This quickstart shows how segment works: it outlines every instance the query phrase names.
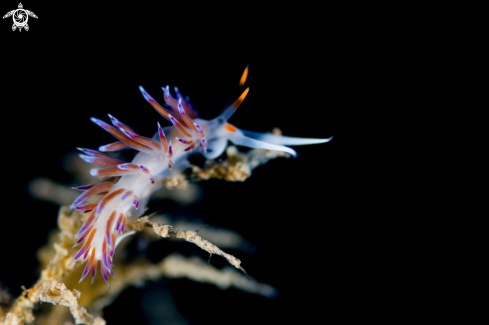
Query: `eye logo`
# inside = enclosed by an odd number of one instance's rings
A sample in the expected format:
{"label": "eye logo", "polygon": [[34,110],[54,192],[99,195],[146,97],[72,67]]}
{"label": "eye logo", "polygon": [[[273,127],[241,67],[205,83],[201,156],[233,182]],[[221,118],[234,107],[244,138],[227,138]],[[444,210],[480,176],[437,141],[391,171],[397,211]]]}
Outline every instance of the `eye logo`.
{"label": "eye logo", "polygon": [[29,15],[30,16],[37,19],[38,17],[32,12],[28,10],[23,9],[23,5],[19,2],[18,8],[9,12],[5,15],[4,14],[3,19],[12,16],[14,24],[12,26],[12,31],[15,31],[17,27],[18,28],[20,32],[23,27],[27,32],[29,29],[29,27],[27,23],[28,19]]}

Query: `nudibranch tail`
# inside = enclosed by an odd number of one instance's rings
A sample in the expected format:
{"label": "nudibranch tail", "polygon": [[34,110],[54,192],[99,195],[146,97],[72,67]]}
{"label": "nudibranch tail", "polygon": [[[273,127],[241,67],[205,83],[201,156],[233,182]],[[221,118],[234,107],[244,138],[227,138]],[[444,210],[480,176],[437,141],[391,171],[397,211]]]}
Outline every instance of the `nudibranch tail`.
{"label": "nudibranch tail", "polygon": [[84,243],[81,248],[70,263],[71,264],[79,260],[89,260],[81,277],[80,282],[86,277],[90,270],[92,270],[92,283],[97,263],[101,261],[101,272],[104,279],[109,287],[108,274],[114,277],[112,266],[112,259],[115,248],[120,241],[119,236],[124,232],[126,221],[126,215],[120,211],[123,206],[130,206],[135,203],[137,206],[138,198],[122,187],[107,194],[96,204],[85,205],[84,208],[90,207],[90,216],[78,233],[79,237],[75,245]]}

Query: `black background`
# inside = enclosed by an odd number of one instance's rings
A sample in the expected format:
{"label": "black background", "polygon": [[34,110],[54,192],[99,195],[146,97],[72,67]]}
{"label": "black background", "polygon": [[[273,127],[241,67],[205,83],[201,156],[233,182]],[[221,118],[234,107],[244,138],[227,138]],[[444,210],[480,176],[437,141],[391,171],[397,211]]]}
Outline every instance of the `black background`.
{"label": "black background", "polygon": [[[370,8],[328,6],[317,8],[296,4],[292,6],[251,7],[246,3],[221,6],[184,4],[176,9],[169,3],[144,3],[109,6],[94,2],[73,3],[23,1],[24,8],[33,11],[40,19],[29,18],[30,31],[11,32],[11,18],[0,21],[1,88],[0,107],[3,118],[3,147],[5,186],[1,241],[0,280],[14,297],[20,295],[20,285],[30,286],[39,276],[34,252],[46,242],[49,231],[56,227],[57,206],[31,199],[26,186],[33,177],[45,176],[69,185],[73,178],[61,169],[63,156],[77,147],[94,148],[112,141],[111,136],[88,120],[92,116],[108,121],[107,112],[149,137],[156,131],[156,121],[168,125],[144,100],[137,87],[141,85],[156,99],[161,101],[161,86],[178,86],[182,93],[189,96],[202,118],[210,119],[218,115],[223,107],[240,94],[237,83],[246,64],[250,66],[248,82],[250,93],[230,122],[240,128],[263,132],[279,126],[284,135],[316,138],[335,137],[330,143],[296,148],[298,159],[278,159],[258,168],[244,184],[214,180],[203,182],[204,200],[183,211],[213,226],[231,229],[258,245],[257,255],[248,255],[233,250],[244,267],[258,281],[271,284],[279,290],[279,298],[271,300],[232,289],[224,291],[187,280],[165,280],[147,284],[146,289],[129,289],[104,312],[109,324],[128,320],[127,316],[121,319],[117,308],[131,308],[135,323],[150,322],[142,312],[140,301],[150,287],[170,290],[181,313],[192,324],[229,324],[231,317],[243,322],[277,323],[285,321],[320,322],[327,320],[376,319],[388,317],[394,308],[404,309],[394,319],[434,305],[458,309],[460,301],[456,288],[439,285],[453,276],[451,256],[462,256],[456,243],[447,243],[439,250],[435,244],[420,256],[414,256],[429,235],[434,223],[412,215],[410,205],[394,205],[401,196],[394,183],[405,176],[406,171],[391,167],[412,158],[390,154],[396,145],[393,141],[374,152],[373,143],[390,137],[373,126],[379,116],[392,120],[398,125],[403,117],[391,119],[396,107],[401,110],[410,108],[407,97],[396,93],[407,81],[400,82],[396,74],[406,74],[419,52],[395,43],[400,34],[386,32],[390,25],[379,23],[368,15]],[[0,1],[0,15],[18,7],[17,1]],[[404,243],[397,238],[413,228],[421,231]],[[456,227],[454,219],[445,219],[444,231],[450,232]],[[182,248],[181,254],[207,256],[201,251]],[[419,294],[417,278],[428,284]],[[149,212],[165,207],[149,204]],[[379,175],[388,169],[387,182]],[[222,267],[219,256],[211,261]],[[375,155],[387,153],[384,160]]]}

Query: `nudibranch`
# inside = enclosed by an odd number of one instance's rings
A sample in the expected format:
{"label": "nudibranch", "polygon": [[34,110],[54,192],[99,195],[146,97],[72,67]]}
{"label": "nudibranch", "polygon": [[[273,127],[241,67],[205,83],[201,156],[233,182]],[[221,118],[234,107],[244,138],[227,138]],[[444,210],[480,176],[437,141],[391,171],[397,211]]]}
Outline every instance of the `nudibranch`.
{"label": "nudibranch", "polygon": [[[333,138],[321,139],[299,138],[265,134],[242,130],[227,122],[247,96],[250,88],[246,88],[236,101],[223,110],[220,116],[212,120],[199,119],[189,100],[181,95],[175,87],[176,99],[171,95],[169,86],[162,88],[165,104],[161,105],[140,86],[139,88],[145,100],[151,104],[155,110],[172,124],[163,128],[157,122],[157,133],[151,138],[141,136],[133,129],[109,114],[112,126],[94,117],[90,120],[114,136],[118,141],[99,147],[99,151],[77,148],[83,153],[79,156],[85,161],[101,167],[90,171],[90,175],[108,177],[103,182],[74,188],[84,192],[73,201],[72,207],[90,215],[76,235],[76,245],[83,245],[71,262],[88,260],[81,277],[80,282],[91,272],[93,282],[99,262],[102,276],[109,287],[109,273],[113,278],[112,260],[116,246],[120,240],[131,233],[124,233],[127,219],[141,216],[152,193],[161,187],[163,178],[182,171],[189,166],[188,156],[198,152],[208,159],[214,159],[221,155],[227,146],[228,141],[241,146],[286,152],[295,157],[297,152],[285,145],[301,145],[325,143]],[[139,151],[130,163],[112,157],[105,153],[130,148]],[[247,66],[238,85],[243,86],[249,73]],[[87,203],[87,199],[97,195],[102,198],[97,203]]]}

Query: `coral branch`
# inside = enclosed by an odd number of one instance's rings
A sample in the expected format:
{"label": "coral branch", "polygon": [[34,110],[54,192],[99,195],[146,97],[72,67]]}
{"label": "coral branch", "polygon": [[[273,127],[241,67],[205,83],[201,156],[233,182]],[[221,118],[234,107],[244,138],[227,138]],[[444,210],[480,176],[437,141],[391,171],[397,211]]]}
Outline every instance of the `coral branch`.
{"label": "coral branch", "polygon": [[[94,300],[91,307],[93,311],[100,311],[106,306],[110,305],[117,296],[127,287],[133,285],[140,285],[146,281],[150,280],[155,281],[163,277],[168,278],[186,278],[203,283],[212,284],[217,286],[222,289],[233,287],[249,293],[262,295],[269,298],[274,298],[277,294],[276,289],[269,285],[260,283],[254,280],[248,278],[231,268],[219,270],[197,258],[187,258],[175,253],[173,253],[165,258],[157,264],[151,264],[147,261],[141,260],[135,262],[118,269],[117,280],[113,282],[112,287],[104,297]],[[104,284],[100,283],[100,287],[105,290]]]}
{"label": "coral branch", "polygon": [[213,254],[219,255],[223,257],[232,265],[241,270],[244,274],[248,275],[244,269],[241,265],[241,261],[232,255],[226,253],[220,249],[215,245],[204,239],[200,236],[198,236],[196,231],[188,230],[184,231],[176,228],[170,225],[164,225],[152,222],[148,220],[148,216],[137,219],[133,224],[131,229],[138,231],[143,230],[143,226],[146,227],[152,228],[156,234],[164,238],[170,237],[170,235],[174,235],[178,238],[182,238],[187,241],[195,244],[212,255]]}
{"label": "coral branch", "polygon": [[[4,325],[18,325],[35,321],[33,310],[39,302],[47,302],[60,306],[68,307],[76,323],[100,325],[106,322],[100,317],[91,315],[79,303],[93,312],[97,313],[112,302],[127,286],[141,283],[147,280],[155,280],[162,277],[172,278],[185,277],[195,281],[213,284],[223,289],[232,286],[244,291],[271,297],[277,296],[274,287],[251,280],[231,269],[218,270],[202,261],[187,259],[175,254],[168,256],[157,264],[151,264],[145,261],[139,261],[125,265],[118,264],[117,275],[118,279],[110,291],[102,281],[96,280],[93,286],[88,286],[83,290],[84,294],[80,298],[80,291],[66,289],[78,285],[79,274],[72,272],[78,263],[69,264],[75,253],[72,249],[76,232],[88,216],[75,211],[71,211],[66,207],[61,207],[58,219],[59,232],[51,236],[49,242],[37,252],[40,262],[41,276],[31,288],[25,290],[6,313],[10,302],[3,304],[0,309],[0,322]],[[207,160],[204,169],[192,165],[190,177],[194,179],[220,178],[230,181],[243,181],[251,175],[251,170],[271,159],[290,156],[286,153],[259,149],[251,150],[245,154],[237,152],[236,147],[230,146],[227,150],[227,159],[219,162]],[[149,221],[149,217],[142,217],[129,223],[127,229],[141,231],[146,228],[152,228],[155,233],[164,238],[172,235],[192,243],[211,254],[221,255],[232,265],[247,275],[241,265],[241,261],[232,255],[226,253],[214,244],[198,235],[198,231],[181,230],[173,226]],[[73,195],[66,196],[66,187],[45,179],[35,179],[30,186],[30,191],[34,197],[60,204],[65,204],[73,200]],[[187,204],[198,198],[198,191],[194,184],[190,184],[182,174],[169,179],[163,178],[164,196],[169,196],[173,188],[192,190],[185,200],[172,194],[171,198]],[[48,323],[50,316],[57,316],[55,312],[40,317]],[[76,165],[72,172],[85,167]],[[276,129],[274,134],[280,134]]]}
{"label": "coral branch", "polygon": [[[228,249],[237,249],[251,255],[256,254],[257,246],[237,233],[229,229],[219,228],[206,225],[205,228],[205,238],[223,250]],[[188,220],[183,217],[172,218],[168,215],[158,213],[151,217],[151,221],[165,225],[171,225],[179,229],[197,229],[196,232],[199,233],[200,229],[204,229],[204,224],[199,220]],[[159,239],[159,236],[154,236],[154,231],[147,229],[148,236],[147,240],[155,240]],[[170,239],[175,241],[179,240],[175,235],[169,238]]]}
{"label": "coral branch", "polygon": [[[105,324],[105,321],[99,317],[95,318],[88,314],[85,309],[79,306],[77,300],[80,293],[75,293],[67,289],[64,283],[59,283],[57,279],[62,279],[72,272],[75,265],[67,265],[73,256],[69,254],[69,250],[74,243],[74,235],[81,224],[80,215],[82,214],[74,213],[73,218],[67,207],[62,207],[58,219],[58,226],[62,231],[55,237],[58,237],[58,242],[48,243],[48,247],[54,247],[54,255],[50,250],[48,259],[44,259],[43,268],[40,279],[29,289],[25,290],[22,294],[15,302],[6,317],[5,325],[14,325],[34,322],[35,318],[32,311],[37,303],[44,301],[69,307],[72,314],[78,324]],[[48,254],[44,253],[44,257],[46,258]]]}
{"label": "coral branch", "polygon": [[171,234],[178,238],[182,238],[189,242],[194,243],[202,249],[212,254],[220,255],[227,259],[229,263],[247,274],[245,270],[240,265],[241,261],[233,256],[224,252],[215,245],[197,235],[197,232],[189,230],[185,231],[180,230],[170,225],[163,225],[149,221],[149,216],[144,216],[128,224],[128,230],[142,231],[145,227],[152,228],[156,234],[164,238],[170,237]]}
{"label": "coral branch", "polygon": [[187,258],[175,253],[170,255],[159,264],[161,269],[167,278],[187,278],[196,281],[215,285],[221,289],[225,289],[234,287],[245,292],[261,295],[270,298],[275,298],[278,293],[276,289],[269,285],[261,283],[246,277],[230,267],[219,270],[198,258]]}
{"label": "coral branch", "polygon": [[[77,264],[68,265],[75,253],[71,248],[75,242],[74,235],[88,215],[62,207],[58,217],[58,226],[61,231],[52,235],[47,245],[37,252],[41,263],[41,277],[31,288],[24,290],[23,294],[17,299],[6,315],[3,325],[18,325],[26,323],[32,323],[35,319],[33,310],[39,302],[48,302],[56,305],[68,307],[77,324],[106,324],[102,318],[90,315],[80,304],[90,309],[91,312],[100,313],[104,307],[108,305],[126,288],[131,285],[137,285],[149,280],[156,280],[163,277],[170,278],[185,277],[192,280],[216,285],[222,289],[233,287],[251,293],[263,295],[272,298],[276,296],[276,290],[271,286],[259,283],[231,269],[218,270],[202,261],[198,261],[193,258],[188,259],[176,254],[169,255],[157,264],[151,264],[145,261],[136,261],[130,264],[124,265],[119,264],[117,268],[117,281],[113,281],[113,286],[110,291],[101,279],[97,279],[93,285],[86,285],[80,298],[80,291],[66,289],[77,284],[79,276],[73,271]],[[158,236],[165,237],[172,235],[195,244],[211,254],[216,254],[224,257],[234,266],[245,272],[240,265],[240,260],[231,255],[224,252],[215,245],[197,235],[197,231],[182,231],[175,227],[149,221],[149,216],[145,216],[128,223],[127,229],[139,231],[150,227]],[[60,311],[43,315],[43,323],[49,323],[51,317],[58,315]]]}
{"label": "coral branch", "polygon": [[84,324],[103,325],[107,323],[100,317],[94,317],[87,312],[85,308],[79,306],[78,302],[81,292],[75,290],[71,291],[67,289],[64,283],[60,283],[53,279],[50,284],[48,281],[43,283],[43,287],[39,292],[39,301],[46,302],[56,305],[68,307],[75,320],[76,324]]}
{"label": "coral branch", "polygon": [[[212,178],[217,178],[229,181],[243,181],[250,177],[253,169],[273,159],[280,157],[291,157],[288,153],[277,151],[273,151],[262,149],[253,149],[246,153],[240,153],[235,146],[230,146],[225,150],[228,157],[225,161],[217,162],[214,160],[207,160],[203,169],[193,165],[191,167],[192,173],[191,175],[193,178],[206,180]],[[273,131],[273,135],[281,135],[281,131],[276,127]]]}

